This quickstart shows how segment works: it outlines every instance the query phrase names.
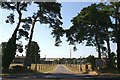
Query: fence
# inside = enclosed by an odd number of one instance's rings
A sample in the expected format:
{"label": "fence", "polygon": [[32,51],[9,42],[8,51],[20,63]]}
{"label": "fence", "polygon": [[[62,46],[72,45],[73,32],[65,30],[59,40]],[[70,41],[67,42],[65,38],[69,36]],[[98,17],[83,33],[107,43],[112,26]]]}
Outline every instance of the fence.
{"label": "fence", "polygon": [[[31,64],[30,68],[29,66],[28,68],[32,70],[35,70],[41,72],[46,72],[51,70],[55,68],[57,64],[37,64],[37,67],[36,64]],[[22,66],[24,65],[22,64],[12,64],[11,63],[10,68],[12,68],[12,66],[17,66],[15,65]]]}
{"label": "fence", "polygon": [[92,70],[91,67],[91,65],[83,64],[82,65],[78,64],[66,64],[65,66],[71,70],[73,71],[80,72],[86,72]]}

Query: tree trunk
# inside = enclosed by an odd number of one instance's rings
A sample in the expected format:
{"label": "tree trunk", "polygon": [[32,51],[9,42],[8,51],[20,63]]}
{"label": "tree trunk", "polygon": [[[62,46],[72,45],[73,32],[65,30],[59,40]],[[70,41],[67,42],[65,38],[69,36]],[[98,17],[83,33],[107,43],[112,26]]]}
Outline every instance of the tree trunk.
{"label": "tree trunk", "polygon": [[5,53],[3,56],[2,60],[3,64],[2,63],[3,68],[9,68],[9,66],[12,62],[15,56],[16,52],[16,40],[17,32],[20,26],[22,15],[21,10],[20,12],[19,7],[20,3],[17,3],[17,10],[19,17],[18,23],[15,30],[14,31],[10,39],[8,40]]}
{"label": "tree trunk", "polygon": [[[107,45],[108,55],[107,66],[108,68],[112,68],[113,67],[113,63],[111,55],[110,42],[108,29],[108,26],[106,26],[105,29],[106,37],[106,41]],[[109,25],[108,23],[107,25]]]}
{"label": "tree trunk", "polygon": [[[30,55],[31,54],[30,51],[31,47],[31,43],[33,35],[35,25],[37,17],[32,21],[32,26],[30,36],[27,46],[26,53],[26,58],[23,65],[24,65],[24,66],[26,69],[28,65],[30,67],[31,66],[31,62]],[[28,62],[28,60],[29,60],[29,61]]]}
{"label": "tree trunk", "polygon": [[[19,16],[18,21],[17,27],[16,28],[13,33],[11,38],[10,41],[12,41],[14,45],[14,52],[15,50],[14,56],[15,58],[16,48],[16,42],[17,32],[20,26],[22,15],[21,10],[20,12],[19,7],[20,3],[17,3],[17,11]],[[9,41],[8,40],[8,42],[9,42]],[[11,45],[11,47],[12,47],[12,46]],[[10,47],[9,46],[9,48],[10,48]]]}
{"label": "tree trunk", "polygon": [[96,46],[98,49],[98,58],[101,59],[101,49],[99,41],[99,26],[97,25],[98,23],[98,21],[96,21],[95,26],[95,36]]}
{"label": "tree trunk", "polygon": [[30,54],[31,41],[32,41],[33,34],[36,21],[37,17],[32,21],[32,26],[30,36],[28,43],[28,45],[26,46],[28,46],[26,54],[26,58],[28,58]]}
{"label": "tree trunk", "polygon": [[101,59],[101,53],[100,48],[100,44],[99,44],[97,35],[95,36],[96,44],[96,45],[98,49],[98,58]]}
{"label": "tree trunk", "polygon": [[12,35],[12,37],[16,38],[16,35],[18,30],[20,26],[22,15],[21,10],[20,12],[19,7],[20,3],[17,3],[17,11],[19,16],[18,20],[19,18],[17,26]]}
{"label": "tree trunk", "polygon": [[[20,26],[22,15],[21,10],[20,12],[19,7],[20,3],[17,3],[17,11],[19,16],[18,21],[18,22],[17,26],[12,35],[11,40],[12,42],[13,40],[14,47],[14,51],[15,51],[13,56],[13,60],[14,59],[16,52],[16,48],[17,50],[16,46],[16,42],[17,32]],[[12,47],[12,46],[11,45],[11,47]]]}
{"label": "tree trunk", "polygon": [[119,26],[117,37],[117,63],[119,73],[120,71],[120,18],[119,20],[119,24],[118,28]]}
{"label": "tree trunk", "polygon": [[116,31],[115,29],[116,33],[115,35],[116,39],[117,47],[117,52],[116,50],[117,54],[117,66],[119,73],[120,71],[120,27],[117,22],[118,18],[116,16]]}
{"label": "tree trunk", "polygon": [[[120,71],[120,35],[117,40],[117,66],[119,73]],[[119,31],[119,33],[120,33],[120,32]]]}
{"label": "tree trunk", "polygon": [[109,39],[108,37],[106,40],[108,53],[108,57],[107,66],[108,68],[112,68],[113,65],[111,56],[111,52]]}
{"label": "tree trunk", "polygon": [[117,66],[119,73],[120,71],[120,24],[119,26],[120,23],[119,24],[118,21],[120,22],[119,13],[118,10],[119,12],[119,6],[116,6],[116,10],[114,11],[116,11],[115,15],[116,15],[115,19],[115,23],[116,27],[115,28],[116,34],[115,34],[117,46],[117,52],[116,50],[117,54]]}

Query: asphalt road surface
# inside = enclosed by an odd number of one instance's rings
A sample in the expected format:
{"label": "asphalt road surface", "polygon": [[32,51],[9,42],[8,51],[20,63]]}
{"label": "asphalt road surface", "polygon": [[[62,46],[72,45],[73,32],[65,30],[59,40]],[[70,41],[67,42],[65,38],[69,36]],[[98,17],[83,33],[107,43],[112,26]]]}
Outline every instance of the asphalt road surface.
{"label": "asphalt road surface", "polygon": [[21,75],[23,74],[15,75],[11,75],[3,77],[3,79],[1,80],[120,80],[120,76],[114,76],[106,75],[108,76],[102,75],[95,75],[81,74],[76,74],[67,69],[64,65],[59,65],[50,73],[44,73],[29,75]]}
{"label": "asphalt road surface", "polygon": [[63,74],[61,73],[68,74],[72,74],[74,72],[71,71],[63,65],[58,65],[53,71],[52,73],[60,73]]}

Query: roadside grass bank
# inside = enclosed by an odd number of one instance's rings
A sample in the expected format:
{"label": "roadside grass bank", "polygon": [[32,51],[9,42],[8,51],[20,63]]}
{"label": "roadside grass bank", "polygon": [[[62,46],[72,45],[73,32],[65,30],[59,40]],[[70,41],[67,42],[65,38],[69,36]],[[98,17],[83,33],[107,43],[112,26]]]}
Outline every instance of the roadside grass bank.
{"label": "roadside grass bank", "polygon": [[91,66],[92,65],[88,65],[82,64],[83,65],[75,64],[65,64],[66,67],[70,70],[76,73],[78,73],[83,74],[89,72],[87,71],[92,71]]}
{"label": "roadside grass bank", "polygon": [[31,64],[31,67],[28,67],[27,69],[23,67],[23,64],[11,64],[9,69],[2,69],[2,76],[12,75],[16,74],[20,74],[25,75],[23,74],[27,75],[31,75],[35,74],[44,73],[52,70],[58,65],[56,64],[37,64],[37,70],[35,64]]}
{"label": "roadside grass bank", "polygon": [[[39,72],[46,73],[50,71],[54,70],[54,68],[58,65],[56,64],[37,64],[37,71]],[[35,64],[32,64],[31,69],[31,70],[35,70]]]}
{"label": "roadside grass bank", "polygon": [[85,64],[81,65],[75,64],[65,64],[66,67],[70,70],[74,72],[79,74],[83,74],[96,75],[110,75],[114,76],[112,75],[116,76],[120,76],[120,72],[117,71],[117,68],[107,69],[109,68],[103,68],[97,69],[93,71],[91,68],[91,64],[90,66],[89,64],[87,68]]}
{"label": "roadside grass bank", "polygon": [[99,74],[104,75],[114,75],[118,76],[116,75],[120,76],[120,72],[118,72],[117,67],[116,69],[115,67],[111,69],[107,68],[101,68],[98,70],[96,70]]}

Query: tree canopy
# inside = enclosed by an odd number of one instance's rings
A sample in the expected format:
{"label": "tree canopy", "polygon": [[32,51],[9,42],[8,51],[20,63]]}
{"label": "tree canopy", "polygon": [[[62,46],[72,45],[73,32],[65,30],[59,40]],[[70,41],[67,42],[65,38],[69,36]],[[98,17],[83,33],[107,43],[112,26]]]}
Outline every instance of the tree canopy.
{"label": "tree canopy", "polygon": [[[99,6],[103,5],[102,3],[98,5],[96,4],[92,4],[92,5],[82,9],[80,13],[75,17],[71,20],[71,21],[73,25],[69,28],[71,29],[66,30],[66,37],[68,37],[68,42],[69,40],[70,44],[75,44],[77,41],[77,43],[81,43],[85,42],[86,44],[86,46],[96,46],[97,50],[98,50],[99,56],[101,59],[100,55],[101,56],[100,46],[104,44],[104,40],[105,40],[107,35],[109,35],[106,32],[108,28],[111,23],[110,17],[109,16],[106,12],[99,8],[102,8]],[[101,21],[101,19],[103,19],[106,21]],[[107,25],[109,26],[106,26]]]}
{"label": "tree canopy", "polygon": [[[31,47],[29,52],[31,53],[29,54],[31,59],[33,63],[38,62],[40,60],[40,56],[39,51],[40,53],[40,48],[38,44],[36,43],[38,42],[32,41],[31,43]],[[26,44],[26,49],[28,47]]]}
{"label": "tree canopy", "polygon": [[[102,3],[96,4],[94,3],[89,6],[82,9],[80,13],[78,13],[78,15],[74,17],[71,21],[73,25],[69,28],[71,29],[64,30],[66,31],[66,37],[68,38],[67,40],[70,44],[75,45],[77,44],[75,43],[85,43],[87,47],[88,46],[95,46],[98,52],[98,58],[101,58],[102,51],[103,51],[105,47],[106,47],[107,52],[108,56],[107,59],[108,57],[108,67],[111,67],[110,61],[112,60],[111,55],[110,41],[112,41],[116,39],[120,40],[119,39],[118,36],[115,37],[117,38],[112,37],[115,36],[114,33],[115,31],[115,34],[118,35],[118,33],[116,34],[116,32],[119,32],[120,32],[120,31],[118,31],[118,22],[116,27],[115,25],[114,27],[114,23],[112,21],[112,17],[115,18],[112,16],[110,15],[115,15],[115,10],[109,5],[104,4]],[[117,8],[119,6],[119,2],[114,3],[115,6],[113,7]],[[118,15],[117,17],[117,23],[119,20]],[[119,45],[117,46],[119,49]],[[119,44],[119,42],[117,43]],[[106,44],[106,46],[104,45]],[[119,54],[118,52],[117,54]]]}
{"label": "tree canopy", "polygon": [[[21,2],[1,2],[1,8],[4,9],[16,11],[18,14],[18,22],[16,26],[16,28],[13,33],[12,36],[7,43],[6,50],[5,54],[9,56],[10,54],[11,58],[3,57],[4,59],[10,61],[6,63],[5,63],[7,67],[8,68],[14,58],[16,53],[16,49],[18,48],[18,51],[21,52],[23,51],[23,46],[16,43],[18,42],[15,41],[19,40],[18,41],[23,37],[21,36],[27,37],[24,39],[29,40],[28,45],[29,47],[28,47],[26,55],[28,56],[30,54],[28,54],[31,48],[30,47],[31,47],[31,43],[33,35],[35,24],[36,22],[40,22],[40,24],[49,24],[49,27],[52,28],[52,32],[51,33],[55,39],[55,43],[56,41],[55,45],[58,46],[59,46],[62,41],[60,40],[60,36],[63,36],[63,32],[62,32],[63,30],[61,26],[63,23],[59,20],[62,19],[60,11],[61,9],[61,4],[56,2],[46,3],[48,2],[33,2],[33,4],[37,4],[38,9],[37,13],[36,11],[32,11],[35,13],[29,17],[29,16],[25,18],[22,17],[22,11],[27,11],[27,6],[32,3],[24,1],[19,1]],[[7,18],[6,23],[10,23],[13,24],[15,22],[14,19],[16,17],[13,13],[9,13],[11,14],[7,16]],[[29,34],[28,30],[31,30],[30,36]],[[23,23],[21,29],[21,23]],[[22,42],[21,40],[20,42]]]}

